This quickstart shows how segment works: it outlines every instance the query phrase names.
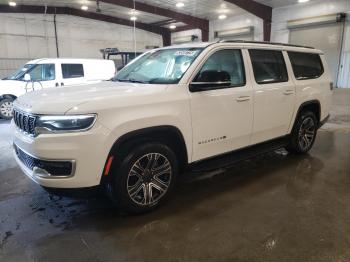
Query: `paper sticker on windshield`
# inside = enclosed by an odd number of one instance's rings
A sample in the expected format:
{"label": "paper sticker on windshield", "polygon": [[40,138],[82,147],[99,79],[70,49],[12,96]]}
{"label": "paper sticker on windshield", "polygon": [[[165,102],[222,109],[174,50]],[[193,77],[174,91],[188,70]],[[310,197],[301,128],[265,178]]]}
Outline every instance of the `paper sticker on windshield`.
{"label": "paper sticker on windshield", "polygon": [[197,51],[181,50],[182,51],[178,51],[174,54],[177,56],[194,56],[197,52]]}

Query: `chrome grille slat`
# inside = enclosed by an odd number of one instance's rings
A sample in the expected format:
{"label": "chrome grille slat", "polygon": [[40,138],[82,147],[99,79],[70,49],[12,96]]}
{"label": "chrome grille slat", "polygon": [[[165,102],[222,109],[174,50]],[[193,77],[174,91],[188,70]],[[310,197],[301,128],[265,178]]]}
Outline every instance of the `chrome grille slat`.
{"label": "chrome grille slat", "polygon": [[22,131],[27,134],[34,135],[35,131],[35,126],[36,116],[26,113],[22,112],[18,110],[14,109],[14,122],[18,128]]}

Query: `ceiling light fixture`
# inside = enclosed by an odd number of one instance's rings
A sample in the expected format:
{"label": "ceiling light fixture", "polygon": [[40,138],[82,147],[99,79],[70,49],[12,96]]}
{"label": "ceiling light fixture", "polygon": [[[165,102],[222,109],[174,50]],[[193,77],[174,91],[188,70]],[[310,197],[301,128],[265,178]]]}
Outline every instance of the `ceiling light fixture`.
{"label": "ceiling light fixture", "polygon": [[137,10],[133,9],[130,9],[132,10],[128,13],[131,15],[136,16],[138,14]]}
{"label": "ceiling light fixture", "polygon": [[89,10],[88,9],[88,6],[84,5],[80,7],[82,8],[81,9],[85,11]]}
{"label": "ceiling light fixture", "polygon": [[17,4],[16,2],[10,1],[9,4],[9,6],[15,7]]}
{"label": "ceiling light fixture", "polygon": [[222,14],[218,16],[218,19],[222,20],[227,18],[227,15],[223,14]]}
{"label": "ceiling light fixture", "polygon": [[176,7],[179,8],[180,8],[184,7],[184,3],[182,2],[178,2],[177,4],[176,2]]}
{"label": "ceiling light fixture", "polygon": [[299,3],[304,3],[310,1],[308,0],[298,0]]}
{"label": "ceiling light fixture", "polygon": [[131,16],[130,19],[132,21],[136,21],[137,19],[137,17],[135,16]]}
{"label": "ceiling light fixture", "polygon": [[176,29],[176,25],[170,25],[169,28],[173,30],[174,29]]}

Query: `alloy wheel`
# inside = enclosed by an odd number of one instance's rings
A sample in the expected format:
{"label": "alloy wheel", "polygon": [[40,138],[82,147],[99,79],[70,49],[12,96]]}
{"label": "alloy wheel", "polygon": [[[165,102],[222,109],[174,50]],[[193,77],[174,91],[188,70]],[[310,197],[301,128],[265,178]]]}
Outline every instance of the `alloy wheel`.
{"label": "alloy wheel", "polygon": [[130,170],[128,175],[127,182],[127,189],[129,196],[133,202],[139,205],[146,206],[152,206],[156,204],[167,192],[171,182],[172,176],[172,170],[170,162],[164,155],[157,153],[148,153],[139,158],[133,165]]}
{"label": "alloy wheel", "polygon": [[7,118],[11,118],[13,113],[12,114],[13,108],[13,103],[8,101],[4,102],[0,105],[0,111],[1,115],[7,117]]}
{"label": "alloy wheel", "polygon": [[308,117],[303,120],[299,130],[298,136],[298,140],[300,148],[304,151],[306,151],[311,147],[315,137],[316,131],[316,125],[314,119],[310,117]]}

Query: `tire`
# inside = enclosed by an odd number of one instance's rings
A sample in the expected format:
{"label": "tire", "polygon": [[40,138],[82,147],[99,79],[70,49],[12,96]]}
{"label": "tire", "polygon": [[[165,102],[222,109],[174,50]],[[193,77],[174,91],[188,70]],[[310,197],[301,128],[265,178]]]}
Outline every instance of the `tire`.
{"label": "tire", "polygon": [[11,120],[12,118],[12,113],[13,103],[14,99],[10,98],[5,98],[0,101],[0,118],[2,118],[6,120]]}
{"label": "tire", "polygon": [[290,144],[285,148],[291,153],[300,154],[304,154],[308,152],[312,147],[314,143],[317,133],[318,121],[314,113],[310,111],[305,111],[300,113],[294,125],[291,135]]}
{"label": "tire", "polygon": [[135,147],[120,160],[116,160],[109,176],[111,176],[106,187],[108,195],[117,206],[130,213],[142,213],[150,211],[156,208],[166,200],[173,189],[178,172],[178,163],[174,152],[166,145],[158,143],[149,143]]}

